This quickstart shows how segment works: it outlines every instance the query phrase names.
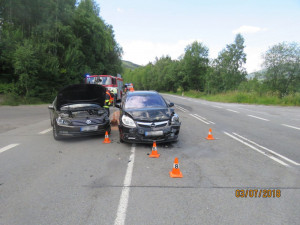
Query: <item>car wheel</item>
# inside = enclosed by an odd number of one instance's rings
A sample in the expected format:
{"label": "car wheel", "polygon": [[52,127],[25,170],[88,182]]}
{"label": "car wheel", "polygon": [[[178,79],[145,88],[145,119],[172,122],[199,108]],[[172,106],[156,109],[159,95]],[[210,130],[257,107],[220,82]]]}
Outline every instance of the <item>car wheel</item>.
{"label": "car wheel", "polygon": [[57,127],[57,126],[55,122],[53,124],[53,136],[55,140],[60,140],[63,138],[58,134]]}

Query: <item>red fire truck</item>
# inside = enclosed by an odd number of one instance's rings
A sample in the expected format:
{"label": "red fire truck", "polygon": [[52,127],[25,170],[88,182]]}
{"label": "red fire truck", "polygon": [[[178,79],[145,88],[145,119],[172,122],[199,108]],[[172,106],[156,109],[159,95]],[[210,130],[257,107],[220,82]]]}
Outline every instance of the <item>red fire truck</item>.
{"label": "red fire truck", "polygon": [[120,74],[118,74],[117,77],[110,75],[86,75],[85,78],[85,83],[98,84],[103,86],[110,90],[110,91],[116,95],[116,100],[121,100],[123,93],[123,80]]}

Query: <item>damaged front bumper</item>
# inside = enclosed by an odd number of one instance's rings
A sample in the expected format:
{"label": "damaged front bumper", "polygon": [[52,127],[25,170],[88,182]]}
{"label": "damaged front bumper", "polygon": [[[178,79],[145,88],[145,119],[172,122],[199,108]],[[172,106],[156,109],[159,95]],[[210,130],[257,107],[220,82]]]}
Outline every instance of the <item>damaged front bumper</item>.
{"label": "damaged front bumper", "polygon": [[98,135],[105,134],[106,131],[110,132],[110,123],[109,121],[105,122],[107,123],[94,125],[88,126],[63,126],[57,125],[57,132],[59,136],[72,137],[79,136],[83,136]]}
{"label": "damaged front bumper", "polygon": [[155,141],[158,143],[168,142],[172,142],[177,141],[180,129],[181,122],[180,124],[180,122],[173,125],[169,125],[165,126],[162,128],[150,128],[137,126],[136,128],[129,128],[119,124],[120,139],[126,142],[133,143],[153,143],[151,142]]}

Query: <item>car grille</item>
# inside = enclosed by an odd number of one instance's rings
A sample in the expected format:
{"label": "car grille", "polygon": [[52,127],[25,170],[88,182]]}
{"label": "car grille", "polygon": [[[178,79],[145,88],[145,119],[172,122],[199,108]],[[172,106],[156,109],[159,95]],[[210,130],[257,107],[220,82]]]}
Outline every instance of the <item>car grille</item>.
{"label": "car grille", "polygon": [[145,128],[149,128],[153,127],[154,128],[158,128],[167,126],[168,122],[169,121],[163,121],[159,122],[137,122],[138,126],[141,127]]}
{"label": "car grille", "polygon": [[103,123],[103,119],[94,118],[92,119],[88,119],[92,122],[89,124],[88,123],[87,125],[86,120],[72,120],[72,125],[77,126],[82,126],[91,125],[95,125]]}

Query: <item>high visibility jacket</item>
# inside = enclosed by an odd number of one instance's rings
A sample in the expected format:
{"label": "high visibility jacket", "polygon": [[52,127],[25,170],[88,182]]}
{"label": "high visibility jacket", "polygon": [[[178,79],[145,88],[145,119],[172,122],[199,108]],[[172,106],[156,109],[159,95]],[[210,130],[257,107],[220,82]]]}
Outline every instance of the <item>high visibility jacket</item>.
{"label": "high visibility jacket", "polygon": [[112,103],[113,103],[114,99],[114,98],[111,93],[107,91],[106,94],[105,103],[104,108],[109,108]]}

